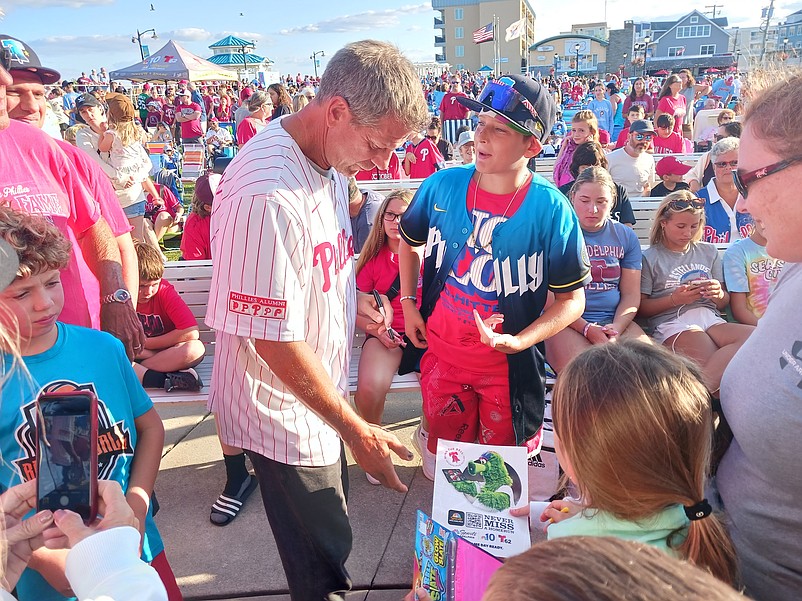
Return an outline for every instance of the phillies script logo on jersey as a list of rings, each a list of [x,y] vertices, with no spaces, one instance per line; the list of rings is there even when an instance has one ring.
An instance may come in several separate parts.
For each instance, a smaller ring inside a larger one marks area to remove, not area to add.
[[[286,316],[286,311],[287,303],[285,300],[262,297],[258,297],[234,292],[230,292],[229,297],[229,311],[249,316],[263,318],[284,320]]]
[[[422,161],[425,162],[427,158],[429,153],[429,149],[425,148],[424,148],[420,150],[421,158]]]
[[[115,422],[103,401],[98,397],[98,479],[110,479],[117,465],[126,455],[132,456],[134,452],[131,441],[130,432],[122,421]],[[14,431],[14,437],[23,453],[13,462],[23,481],[28,481],[36,477],[36,402],[32,401],[19,409],[24,417],[24,422]],[[41,393],[54,392],[89,391],[96,393],[93,383],[78,384],[64,379],[50,383],[42,388]]]
[[[353,236],[347,234],[346,230],[342,229],[338,236],[335,244],[328,242],[319,243],[314,249],[313,254],[313,267],[320,267],[323,273],[324,281],[322,289],[326,293],[331,287],[332,276],[338,274],[348,263],[354,256],[354,247]]]

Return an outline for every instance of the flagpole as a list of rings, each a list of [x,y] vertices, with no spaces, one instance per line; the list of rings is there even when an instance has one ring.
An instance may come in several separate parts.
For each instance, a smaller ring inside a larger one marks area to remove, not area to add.
[[[500,68],[501,64],[498,59],[499,59],[499,48],[498,46],[499,42],[497,32],[498,34],[498,18],[495,14],[493,17],[493,71],[498,78],[501,74]]]

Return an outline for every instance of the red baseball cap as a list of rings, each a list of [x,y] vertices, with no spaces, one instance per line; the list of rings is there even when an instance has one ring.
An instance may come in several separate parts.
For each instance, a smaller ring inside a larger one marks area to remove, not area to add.
[[[656,174],[660,177],[667,175],[684,175],[692,169],[692,167],[683,163],[674,157],[672,156],[665,156],[656,164],[655,168]]]

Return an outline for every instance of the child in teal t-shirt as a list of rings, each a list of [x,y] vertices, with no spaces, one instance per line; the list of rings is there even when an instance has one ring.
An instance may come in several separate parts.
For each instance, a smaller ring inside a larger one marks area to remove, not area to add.
[[[750,237],[735,241],[724,253],[723,268],[725,283],[730,295],[730,304],[733,316],[738,322],[755,326],[765,311],[771,294],[784,264],[784,261],[770,257],[766,251],[766,239],[761,225],[755,220],[753,232]]]
[[[11,354],[0,353],[0,372],[6,376],[0,395],[0,451],[3,461],[0,467],[0,490],[34,478],[36,445],[35,418],[36,399],[42,392],[90,390],[98,397],[98,478],[119,481],[140,523],[143,537],[142,559],[156,566],[165,584],[175,584],[175,579],[163,554],[164,546],[152,517],[149,501],[158,470],[164,437],[163,425],[149,398],[140,385],[120,341],[106,333],[61,323],[57,319],[65,301],[59,273],[69,260],[71,246],[58,231],[43,219],[0,207],[0,236],[17,249],[20,265],[16,278],[0,295],[0,324],[11,331],[18,330],[23,367],[11,368]],[[44,601],[67,599],[57,591],[69,588],[63,568],[67,550],[38,549],[16,587],[19,600]]]

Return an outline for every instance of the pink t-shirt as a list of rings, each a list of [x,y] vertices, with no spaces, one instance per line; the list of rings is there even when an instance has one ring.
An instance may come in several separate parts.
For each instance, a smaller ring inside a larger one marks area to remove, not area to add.
[[[238,126],[236,132],[237,144],[241,147],[245,144],[259,132],[267,126],[251,117],[246,117]]]
[[[399,274],[398,255],[391,252],[386,244],[380,250],[377,256],[367,261],[357,274],[356,278],[357,290],[368,293],[375,289],[382,294],[386,294]],[[404,327],[403,311],[399,294],[390,301],[394,312],[392,324],[393,329],[400,333],[404,332]],[[418,280],[417,306],[420,308],[422,279]]]
[[[99,329],[100,295],[99,283],[85,261],[78,241],[101,217],[100,208],[87,187],[89,176],[84,163],[71,161],[52,138],[38,128],[12,120],[6,130],[0,130],[0,177],[2,196],[0,203],[20,211],[45,217],[59,229],[73,245],[68,266],[61,272],[64,291],[64,307],[59,320],[66,323]]]
[[[200,117],[193,120],[181,122],[181,135],[183,139],[192,138],[203,138],[204,133],[201,126]],[[195,112],[201,112],[201,106],[194,102],[189,103],[191,104],[179,104],[176,108],[176,113],[188,116]]]
[[[464,92],[449,92],[444,95],[439,106],[440,112],[440,116],[443,121],[448,120],[459,120],[467,118],[468,113],[470,112],[468,108],[461,104],[457,99],[460,97],[468,97]]]
[[[683,153],[684,145],[682,136],[673,131],[667,138],[663,138],[658,135],[653,138],[653,144],[654,152],[665,154],[674,153],[679,154]]]
[[[471,180],[466,199],[466,204],[474,229],[463,249],[460,257],[453,264],[439,298],[427,323],[429,351],[434,353],[439,359],[473,373],[507,374],[508,365],[506,355],[482,343],[473,313],[475,308],[483,319],[499,312],[492,253],[492,233],[495,226],[505,221],[515,213],[521,205],[529,189],[528,185],[520,189],[517,194],[495,195],[477,189],[475,183]]]
[[[182,256],[184,260],[199,260],[203,259],[207,260],[211,259],[210,227],[211,217],[209,216],[202,217],[195,213],[191,213],[187,218],[185,223],[180,246]]]
[[[658,104],[657,110],[674,116],[675,120],[673,131],[674,131],[682,135],[682,125],[686,112],[686,99],[681,95],[676,98],[670,96],[666,96],[661,99]]]
[[[182,330],[192,327],[197,326],[197,322],[191,310],[169,282],[162,278],[157,293],[147,301],[137,303],[137,316],[142,324],[146,337],[156,337],[170,332],[177,329]]]
[[[436,145],[430,140],[425,138],[416,145],[410,145],[408,150],[413,153],[416,158],[416,163],[410,163],[409,177],[412,179],[425,178],[432,174],[442,167],[444,160],[442,155]]]

